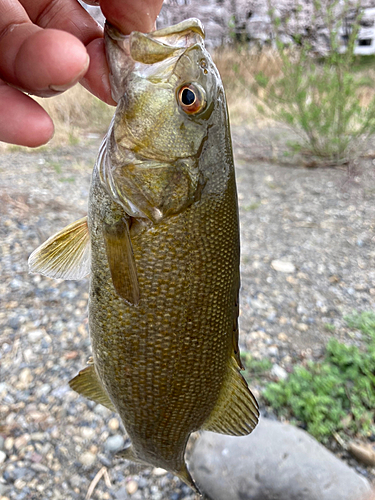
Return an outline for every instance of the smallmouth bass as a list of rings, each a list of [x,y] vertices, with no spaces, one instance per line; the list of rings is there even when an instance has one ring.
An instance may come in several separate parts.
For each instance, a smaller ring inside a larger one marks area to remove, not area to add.
[[[241,365],[238,342],[239,232],[236,186],[226,100],[220,76],[204,45],[204,30],[199,20],[189,19],[174,26],[146,34],[135,32],[126,37],[107,22],[105,29],[106,52],[111,74],[112,96],[118,104],[109,130],[102,144],[93,174],[88,216],[72,224],[48,240],[29,257],[30,271],[56,278],[79,279],[90,274],[89,325],[93,357],[92,362],[69,383],[74,390],[118,413],[131,440],[131,446],[119,453],[125,458],[168,469],[198,492],[185,464],[184,453],[190,433],[202,429],[233,435],[248,435],[257,424],[259,414],[257,403],[240,373]]]

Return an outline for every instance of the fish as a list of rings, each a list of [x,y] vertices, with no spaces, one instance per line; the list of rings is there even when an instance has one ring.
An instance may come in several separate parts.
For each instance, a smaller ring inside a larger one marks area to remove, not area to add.
[[[188,19],[178,24],[149,33],[134,32],[126,36],[107,21],[105,28],[105,43],[112,93],[117,105],[109,130],[102,143],[92,177],[87,216],[75,222],[50,238],[31,254],[29,261],[30,272],[63,279],[80,279],[90,274],[88,315],[92,354],[91,362],[70,381],[70,387],[82,395],[118,413],[132,444],[118,454],[133,462],[150,464],[170,471],[199,493],[185,461],[186,445],[192,432],[203,430],[237,436],[247,435],[256,427],[259,416],[258,405],[243,376],[239,345],[239,327],[240,249],[237,192],[226,97],[220,75],[204,44],[204,29],[199,19]]]

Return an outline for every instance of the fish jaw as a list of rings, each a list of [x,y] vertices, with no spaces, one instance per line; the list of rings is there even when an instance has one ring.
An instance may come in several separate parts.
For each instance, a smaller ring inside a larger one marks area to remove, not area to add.
[[[112,96],[117,103],[124,94],[126,87],[126,81],[131,72],[145,71],[145,63],[149,73],[161,74],[161,66],[150,66],[154,63],[162,62],[164,70],[171,70],[179,56],[183,53],[184,49],[196,43],[203,43],[204,37],[204,29],[199,19],[189,19],[172,27],[159,30],[146,34],[139,32],[134,32],[129,35],[125,35],[107,21],[104,30],[105,49],[110,71],[110,80]]]

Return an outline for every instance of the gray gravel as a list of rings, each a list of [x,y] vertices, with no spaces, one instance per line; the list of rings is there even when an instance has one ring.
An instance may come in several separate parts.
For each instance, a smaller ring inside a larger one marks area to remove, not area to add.
[[[0,499],[84,499],[96,474],[102,474],[91,497],[97,499],[150,499],[193,500],[191,490],[170,474],[159,469],[145,468],[116,459],[114,453],[125,435],[116,415],[105,408],[82,398],[68,388],[68,382],[86,363],[90,354],[87,320],[88,282],[53,281],[47,278],[28,274],[27,259],[32,250],[57,230],[85,214],[91,173],[99,145],[98,139],[56,150],[41,149],[31,153],[20,149],[1,154],[0,159],[0,476]],[[375,172],[371,158],[363,159],[349,172],[344,169],[308,169],[273,161],[274,151],[269,148],[265,132],[248,129],[234,129],[241,220],[242,250],[241,332],[242,346],[258,357],[267,357],[287,372],[295,361],[319,356],[326,341],[332,334],[347,342],[360,343],[360,338],[347,329],[343,316],[353,311],[374,310],[375,294],[374,238],[375,210]],[[285,131],[272,131],[275,143],[286,140]]]

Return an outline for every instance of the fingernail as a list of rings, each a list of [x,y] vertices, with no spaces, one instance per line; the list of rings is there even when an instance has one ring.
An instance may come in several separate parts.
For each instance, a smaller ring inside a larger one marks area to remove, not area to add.
[[[50,90],[61,93],[67,90],[73,86],[80,80],[81,80],[84,75],[87,71],[90,63],[90,58],[88,54],[87,57],[85,65],[81,71],[74,80],[63,85],[50,85],[49,88]]]

